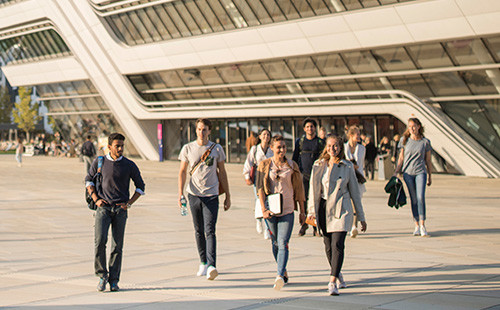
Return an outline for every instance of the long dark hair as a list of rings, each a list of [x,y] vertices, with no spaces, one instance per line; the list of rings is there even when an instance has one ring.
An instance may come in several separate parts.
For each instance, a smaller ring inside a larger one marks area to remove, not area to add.
[[[264,128],[260,130],[257,137],[257,145],[261,143],[262,142],[260,138],[260,135],[265,131],[267,131],[272,139],[272,134],[270,130],[266,128]],[[271,142],[271,140],[269,143],[270,146]]]
[[[418,118],[409,118],[408,123],[409,126],[409,122],[412,122],[418,125],[419,126],[419,130],[418,132],[419,136],[424,137],[424,128],[422,125],[422,124]],[[407,142],[411,134],[410,134],[408,126],[407,127],[404,133],[403,134],[403,145],[406,145]]]

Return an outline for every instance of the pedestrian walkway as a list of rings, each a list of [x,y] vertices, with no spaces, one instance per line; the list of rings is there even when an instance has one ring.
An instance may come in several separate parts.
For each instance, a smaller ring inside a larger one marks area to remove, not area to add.
[[[437,175],[427,193],[429,238],[414,237],[409,206],[397,210],[386,207],[387,195],[383,192],[384,182],[376,181],[368,182],[364,202],[368,225],[368,232],[346,242],[346,258],[343,269],[348,288],[341,290],[341,296],[328,296],[326,288],[329,270],[321,238],[313,237],[310,228],[305,237],[298,237],[296,224],[290,246],[291,255],[289,265],[290,284],[278,292],[271,289],[276,272],[269,241],[256,233],[253,217],[253,190],[245,185],[241,173],[242,165],[227,164],[233,203],[231,211],[220,211],[218,226],[218,268],[220,275],[214,282],[195,276],[199,264],[190,216],[182,218],[176,205],[178,162],[171,161],[162,163],[137,160],[146,184],[146,193],[130,211],[125,237],[124,258],[120,287],[123,291],[99,293],[95,290],[98,280],[93,274],[93,215],[84,204],[83,164],[76,159],[37,157],[24,158],[22,169],[17,167],[13,155],[1,155],[0,162],[0,308],[13,309],[313,309],[500,309],[500,180]]]

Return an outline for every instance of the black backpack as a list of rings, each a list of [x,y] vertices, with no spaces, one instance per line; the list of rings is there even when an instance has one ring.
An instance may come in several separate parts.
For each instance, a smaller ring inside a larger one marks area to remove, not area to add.
[[[99,156],[98,159],[98,167],[97,172],[94,176],[93,178],[93,182],[95,186],[96,192],[96,193],[100,192],[97,190],[102,187],[102,173],[101,173],[103,161],[103,156]],[[97,206],[93,199],[91,194],[89,194],[87,188],[85,188],[85,197],[87,204],[88,208],[91,210],[96,210]]]

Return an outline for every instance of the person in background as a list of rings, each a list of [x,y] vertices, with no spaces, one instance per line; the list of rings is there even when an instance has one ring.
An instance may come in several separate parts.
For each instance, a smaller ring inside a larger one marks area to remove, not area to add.
[[[258,144],[258,140],[257,136],[255,132],[251,131],[249,137],[247,139],[245,144],[246,146],[247,154],[250,151],[251,147],[257,144]]]
[[[396,133],[390,143],[391,157],[391,161],[394,165],[394,168],[398,167],[397,166],[397,161],[399,153],[399,149],[400,135]]]
[[[85,173],[87,173],[93,161],[96,154],[96,150],[94,144],[91,139],[91,135],[88,135],[86,140],[83,144],[81,148],[81,152],[83,160],[85,164]]]
[[[348,231],[353,225],[353,214],[356,213],[361,224],[361,231],[366,231],[367,226],[362,205],[357,178],[355,174],[353,163],[343,159],[344,153],[342,139],[337,136],[329,136],[326,140],[326,146],[320,157],[314,164],[312,169],[308,208],[308,217],[312,220],[316,220],[318,228],[322,231],[326,255],[331,268],[328,289],[329,295],[339,295],[338,289],[347,287],[341,272],[344,257],[345,240]]]
[[[390,154],[391,146],[390,147],[390,142],[387,136],[383,136],[378,147],[378,153],[381,155],[386,155]]]
[[[315,120],[308,118],[306,118],[303,123],[304,135],[296,140],[295,147],[292,159],[297,163],[303,176],[303,186],[305,190],[305,198],[307,204],[308,194],[308,190],[311,170],[314,162],[319,156],[324,148],[325,141],[317,136],[316,131],[317,124]],[[304,236],[309,224],[303,223],[299,231],[299,236]],[[313,235],[316,235],[316,227],[313,227]]]
[[[367,136],[365,140],[366,141],[365,150],[365,174],[366,178],[370,177],[370,181],[374,179],[375,165],[375,160],[377,156],[377,148],[373,142],[373,141],[371,136]]]
[[[16,151],[15,156],[17,163],[18,167],[22,167],[22,158],[24,150],[24,147],[23,142],[21,138],[18,138],[17,141]]]
[[[254,166],[257,167],[262,160],[269,158],[273,156],[273,152],[270,147],[271,133],[268,129],[262,129],[259,134],[258,139],[258,144],[251,147],[250,151],[248,152],[246,160],[244,164],[243,173],[245,180],[246,184],[250,186],[253,185],[256,200],[258,201],[258,199],[255,181],[256,176],[255,174],[253,182],[250,177],[250,173]],[[270,238],[269,231],[263,227],[263,220],[259,218],[260,219],[256,219],[256,229],[259,234],[263,232],[265,240]],[[255,203],[254,206],[256,207],[260,207],[260,204]]]
[[[347,132],[348,141],[344,144],[345,158],[353,163],[355,169],[362,177],[364,174],[364,169],[365,155],[366,151],[364,146],[360,143],[360,129],[354,125],[350,126]],[[357,225],[357,217],[354,213],[353,224],[350,234],[352,238],[356,238],[358,234]],[[366,192],[366,188],[364,184],[358,182],[360,197],[362,198],[363,194]]]
[[[325,128],[325,127],[322,126],[319,128],[318,135],[319,138],[324,140],[326,138],[327,132]]]
[[[395,171],[395,175],[399,175],[402,173],[405,182],[410,196],[413,218],[415,225],[413,235],[418,236],[427,237],[428,233],[425,226],[426,214],[425,191],[427,186],[432,185],[431,145],[430,140],[424,137],[424,128],[418,118],[410,118],[406,129],[400,142],[400,152],[397,166]]]
[[[278,135],[271,138],[271,146],[273,153],[273,157],[261,161],[258,168],[257,179],[257,190],[260,201],[263,216],[270,231],[272,242],[272,250],[277,266],[277,276],[274,282],[274,289],[279,290],[288,282],[287,264],[289,255],[289,242],[293,228],[294,218],[294,210],[297,204],[299,205],[299,223],[302,225],[305,221],[305,205],[304,207],[305,196],[302,178],[298,165],[294,162],[286,158],[286,145],[283,136]],[[282,213],[278,215],[271,213],[266,207],[266,197],[271,194],[280,193],[282,196]]]

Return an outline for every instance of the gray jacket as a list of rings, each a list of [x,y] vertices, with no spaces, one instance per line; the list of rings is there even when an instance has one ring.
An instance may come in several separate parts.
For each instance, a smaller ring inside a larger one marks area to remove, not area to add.
[[[348,231],[352,228],[354,211],[355,210],[359,221],[365,221],[365,218],[361,201],[361,196],[357,180],[352,163],[343,159],[339,164],[335,164],[330,173],[330,179],[328,193],[326,203],[326,228],[328,233]],[[317,217],[321,196],[321,190],[322,186],[321,181],[324,172],[327,168],[327,162],[318,160],[313,164],[309,188],[308,215],[313,215]]]

